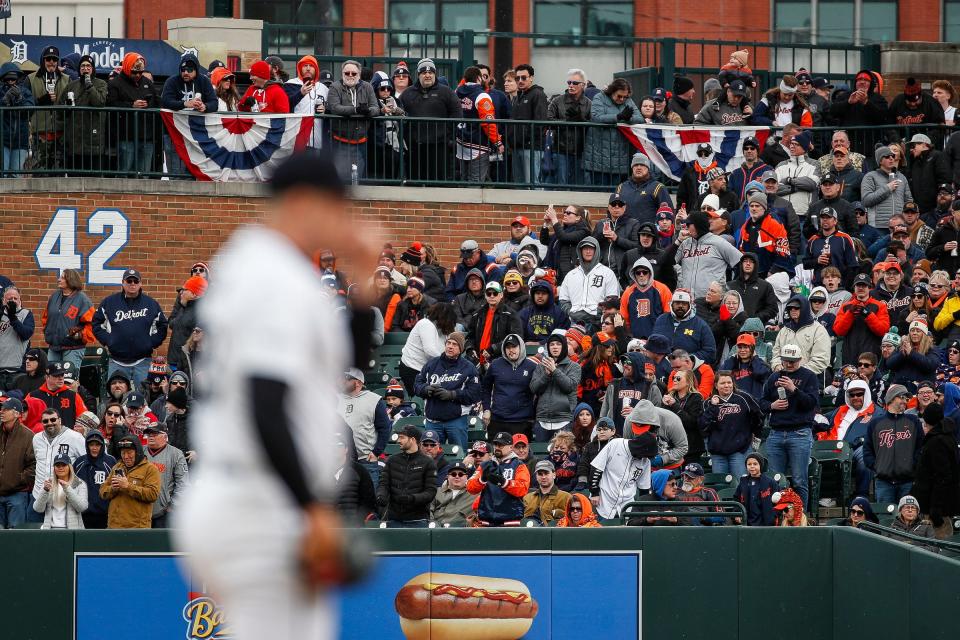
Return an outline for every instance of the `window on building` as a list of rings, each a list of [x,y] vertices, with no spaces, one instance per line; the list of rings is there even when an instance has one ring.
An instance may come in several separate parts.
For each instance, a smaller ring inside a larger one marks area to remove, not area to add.
[[[408,44],[435,44],[432,40],[424,43],[422,37],[402,34],[402,30],[418,30],[454,32],[468,29],[477,32],[488,31],[488,5],[487,1],[467,0],[442,0],[427,2],[416,0],[391,0],[389,8],[389,29],[400,32],[393,36],[393,44],[400,46]]]
[[[895,40],[897,35],[897,0],[775,0],[774,19],[775,41],[779,43],[803,43],[860,45]]]
[[[960,0],[944,0],[943,22],[944,26],[943,33],[943,38],[944,42],[956,42],[960,41]]]
[[[257,19],[275,25],[298,25],[291,28],[278,30],[272,37],[271,46],[289,46],[306,47],[322,54],[328,51],[330,46],[342,44],[342,34],[337,32],[331,40],[329,32],[320,32],[310,27],[319,26],[327,26],[338,27],[342,26],[343,0],[243,0],[243,17],[247,19]]]
[[[544,34],[559,34],[555,37],[538,38],[535,43],[539,46],[571,46],[584,43],[580,36],[608,36],[629,38],[633,36],[634,8],[632,0],[610,0],[597,2],[590,0],[536,0],[534,7],[534,32]],[[603,46],[604,41],[593,40],[589,43],[596,46]]]
[[[220,17],[233,18],[233,0],[207,0],[207,15],[211,17]]]

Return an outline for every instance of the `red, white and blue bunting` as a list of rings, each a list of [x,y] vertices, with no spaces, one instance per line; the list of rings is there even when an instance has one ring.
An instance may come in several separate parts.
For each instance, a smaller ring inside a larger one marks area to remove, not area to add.
[[[757,138],[762,151],[770,133],[770,129],[766,127],[679,127],[668,125],[620,125],[620,130],[631,143],[650,158],[651,162],[664,174],[678,181],[686,166],[696,158],[697,145],[708,142],[713,148],[718,166],[726,172],[730,172],[738,168],[743,161],[742,154],[742,143],[745,138],[752,136]]]
[[[224,114],[200,114],[196,112],[161,110],[161,116],[179,156],[196,179],[203,181],[266,182],[280,163],[294,153],[303,150],[313,132],[313,115],[289,114],[254,114],[250,113]]]

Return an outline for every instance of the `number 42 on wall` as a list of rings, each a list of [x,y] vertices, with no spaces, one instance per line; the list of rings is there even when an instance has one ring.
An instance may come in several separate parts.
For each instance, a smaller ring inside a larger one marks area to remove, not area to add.
[[[91,236],[106,236],[87,256],[86,283],[92,285],[120,285],[125,267],[111,267],[110,262],[123,248],[129,240],[129,221],[120,210],[113,209],[96,209],[87,220],[87,234]],[[62,271],[69,268],[83,271],[84,256],[76,250],[77,212],[76,208],[58,208],[35,249],[35,257],[38,267],[42,270]]]

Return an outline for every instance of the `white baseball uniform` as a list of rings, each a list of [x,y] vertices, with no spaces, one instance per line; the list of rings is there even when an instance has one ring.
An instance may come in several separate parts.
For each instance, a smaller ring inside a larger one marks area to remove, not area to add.
[[[337,621],[326,596],[308,593],[300,581],[298,555],[305,524],[303,514],[281,479],[272,471],[253,421],[250,377],[273,379],[287,384],[286,414],[304,473],[316,496],[334,492],[334,433],[340,421],[336,413],[337,394],[349,344],[345,324],[322,292],[315,266],[284,236],[267,228],[254,227],[238,230],[217,257],[211,273],[218,274],[200,305],[200,324],[205,330],[204,366],[215,373],[216,385],[202,391],[190,425],[198,454],[197,481],[174,512],[178,546],[189,553],[189,562],[199,583],[226,609],[227,623],[238,640],[332,639]]]
[[[597,513],[603,518],[608,519],[618,517],[623,506],[628,503],[635,500],[637,489],[650,489],[651,464],[649,459],[638,459],[632,456],[628,447],[628,441],[623,438],[614,438],[609,441],[592,461],[590,465],[603,472],[600,482],[600,504],[597,508]]]

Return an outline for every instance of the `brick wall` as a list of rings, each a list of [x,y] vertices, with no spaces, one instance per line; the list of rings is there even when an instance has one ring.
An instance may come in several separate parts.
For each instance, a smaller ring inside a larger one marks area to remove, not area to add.
[[[259,188],[248,185],[219,185],[149,181],[85,180],[82,192],[76,179],[23,179],[12,185],[0,184],[0,236],[6,240],[0,255],[0,273],[12,279],[22,291],[24,304],[39,317],[51,292],[56,288],[57,272],[40,270],[34,254],[58,207],[77,209],[76,250],[84,256],[83,270],[88,269],[88,255],[104,238],[86,234],[88,217],[98,209],[119,209],[129,221],[129,240],[107,266],[115,268],[134,267],[142,272],[144,290],[159,301],[166,311],[172,306],[176,289],[182,285],[194,261],[210,259],[237,224],[259,220],[269,204]],[[528,215],[537,226],[547,203],[556,203],[557,208],[572,202],[598,210],[606,205],[606,195],[559,192],[528,192],[500,190],[367,187],[359,189],[351,205],[359,232],[370,233],[393,244],[398,254],[414,240],[433,243],[446,267],[456,262],[461,241],[473,237],[485,248],[508,237],[508,221],[518,214]],[[89,285],[85,292],[96,303],[118,289],[114,286]]]

